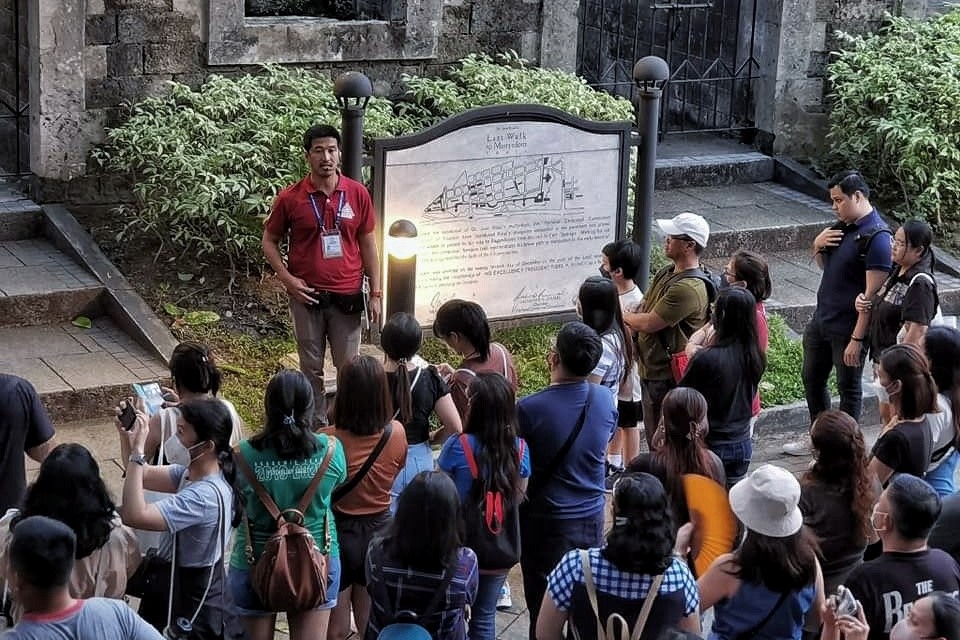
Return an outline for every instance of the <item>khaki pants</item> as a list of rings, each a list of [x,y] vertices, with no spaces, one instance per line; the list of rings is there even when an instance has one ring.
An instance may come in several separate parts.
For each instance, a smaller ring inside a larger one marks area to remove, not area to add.
[[[361,336],[361,313],[346,315],[332,305],[324,309],[310,307],[290,299],[290,307],[293,319],[301,370],[311,383],[315,397],[315,425],[327,425],[326,394],[324,379],[324,361],[327,342],[329,341],[334,366],[338,368],[358,355]]]

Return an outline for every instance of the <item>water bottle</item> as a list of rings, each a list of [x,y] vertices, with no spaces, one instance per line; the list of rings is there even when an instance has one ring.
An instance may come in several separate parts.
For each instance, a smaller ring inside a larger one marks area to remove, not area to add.
[[[168,640],[187,640],[192,633],[192,625],[190,621],[183,617],[179,617],[172,623],[165,628],[163,637]]]

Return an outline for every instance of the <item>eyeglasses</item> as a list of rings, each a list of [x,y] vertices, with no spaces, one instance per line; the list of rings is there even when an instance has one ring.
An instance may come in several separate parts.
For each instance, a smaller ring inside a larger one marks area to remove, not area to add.
[[[695,241],[691,237],[684,235],[667,235],[665,240],[669,241],[693,242]]]

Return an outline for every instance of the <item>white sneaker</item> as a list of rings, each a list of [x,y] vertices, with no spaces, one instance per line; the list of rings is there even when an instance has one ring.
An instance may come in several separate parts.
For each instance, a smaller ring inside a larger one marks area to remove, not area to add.
[[[782,447],[782,453],[792,456],[809,456],[813,454],[812,446],[808,438],[803,440],[788,443]]]
[[[512,600],[510,586],[506,581],[501,588],[500,595],[495,606],[497,610],[509,610],[512,606]]]

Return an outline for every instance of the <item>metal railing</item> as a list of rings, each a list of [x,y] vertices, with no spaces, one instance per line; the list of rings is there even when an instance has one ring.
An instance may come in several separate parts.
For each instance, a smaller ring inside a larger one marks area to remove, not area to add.
[[[661,0],[645,3],[634,0],[582,0],[577,55],[579,73],[594,87],[629,98],[634,96],[633,64],[645,55],[656,55],[666,59],[671,69],[670,79],[664,89],[660,134],[692,132],[735,132],[755,129],[753,85],[759,74],[756,35],[758,0],[668,1]]]

